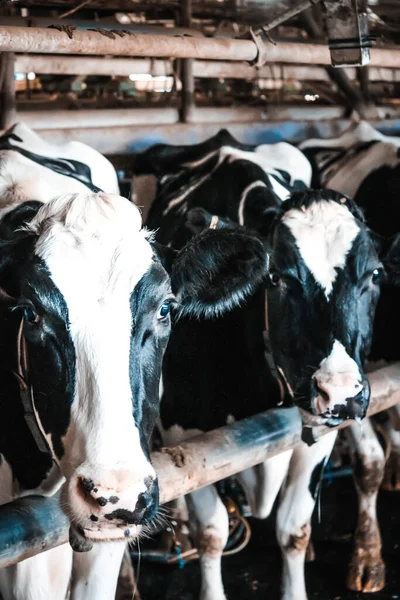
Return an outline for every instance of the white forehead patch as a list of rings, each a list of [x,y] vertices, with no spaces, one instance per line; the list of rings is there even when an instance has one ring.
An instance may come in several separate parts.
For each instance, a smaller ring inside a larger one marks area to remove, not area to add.
[[[150,267],[153,253],[145,232],[141,228],[142,224],[139,210],[126,199],[116,195],[102,193],[90,194],[67,194],[54,199],[40,209],[28,227],[38,235],[35,252],[45,261],[53,280],[63,295],[67,303],[71,319],[88,312],[92,317],[98,307],[117,303],[122,297],[127,304],[130,294],[139,280]]]
[[[323,288],[327,299],[332,290],[337,274],[337,270],[344,267],[347,255],[360,229],[355,219],[346,206],[333,201],[324,201],[312,203],[308,208],[290,209],[284,216],[282,221],[290,230],[295,238],[296,244],[304,261],[316,280]]]

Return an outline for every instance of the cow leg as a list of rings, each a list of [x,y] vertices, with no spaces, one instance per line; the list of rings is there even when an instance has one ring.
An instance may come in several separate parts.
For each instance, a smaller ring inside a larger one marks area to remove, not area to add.
[[[290,462],[288,475],[282,491],[277,517],[277,536],[283,558],[283,573],[282,596],[283,600],[307,600],[304,573],[305,558],[311,532],[311,518],[318,493],[324,466],[330,455],[336,438],[336,432],[331,432],[323,437],[311,447],[302,442],[295,448]]]
[[[136,600],[140,600],[140,596],[137,587],[137,583],[128,545],[126,546],[119,574],[115,600]]]
[[[390,453],[385,466],[384,480],[382,486],[386,490],[391,491],[400,490],[400,405],[397,405],[388,409],[389,421],[386,428],[390,443]]]
[[[94,545],[91,551],[79,553],[74,552],[70,600],[110,600],[115,598],[117,584],[122,560],[126,545],[123,541],[117,542],[102,542]]]
[[[347,431],[351,448],[353,471],[358,500],[358,521],[354,541],[354,547],[347,580],[347,587],[353,591],[374,592],[380,591],[385,586],[385,566],[382,560],[381,551],[382,545],[376,511],[377,496],[383,478],[385,462],[384,452],[380,444],[369,419],[364,419],[361,429],[357,424],[351,425]]]
[[[190,527],[194,527],[193,535],[200,556],[201,582],[200,600],[226,600],[222,582],[221,565],[221,557],[229,535],[229,523],[227,511],[214,486],[209,486],[190,494],[187,498],[190,515]]]
[[[66,600],[72,571],[72,551],[68,543],[30,558],[11,566],[0,570],[0,590],[2,600]]]
[[[236,476],[244,491],[251,510],[252,516],[261,519],[268,517],[271,512],[273,505],[288,471],[289,464],[292,454],[292,449],[269,459],[255,467],[247,469]]]

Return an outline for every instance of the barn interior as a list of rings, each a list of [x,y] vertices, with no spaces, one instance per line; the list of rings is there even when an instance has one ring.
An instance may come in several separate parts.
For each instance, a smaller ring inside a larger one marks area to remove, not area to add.
[[[189,145],[205,141],[224,127],[242,143],[256,145],[285,141],[296,145],[310,138],[336,138],[356,122],[366,121],[385,136],[400,136],[400,3],[396,0],[49,0],[1,0],[0,9],[0,133],[21,120],[49,143],[84,142],[108,158],[116,169],[122,197],[130,198],[136,154],[158,143]],[[346,460],[339,467],[333,460],[327,465],[313,522],[315,557],[305,566],[309,600],[348,600],[364,597],[363,592],[347,591],[345,582],[356,519],[356,500],[350,464]],[[253,519],[233,471],[219,484],[221,497],[232,503],[230,553],[222,560],[227,596],[232,600],[280,598],[281,558],[274,531],[274,514],[264,521]],[[199,597],[200,573],[194,542],[178,536],[181,524],[171,517],[146,540],[130,548],[134,573],[118,589],[117,600],[194,600]],[[378,508],[386,567],[385,589],[365,596],[379,600],[400,599],[400,578],[398,567],[400,553],[400,486],[380,492]],[[0,567],[38,552],[41,532],[35,531],[31,554],[25,550],[15,560],[16,542],[11,542],[13,558],[0,559]],[[13,506],[0,507],[0,539],[13,520]],[[379,399],[375,413],[397,402],[399,391]],[[42,548],[56,544],[49,534]],[[150,206],[143,204],[140,208],[144,219]]]

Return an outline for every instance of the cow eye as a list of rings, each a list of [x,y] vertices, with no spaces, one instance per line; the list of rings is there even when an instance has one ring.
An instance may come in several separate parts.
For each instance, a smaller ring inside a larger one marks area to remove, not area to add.
[[[276,271],[271,271],[269,275],[270,283],[274,286],[278,286],[281,280],[281,279],[279,275]]]
[[[23,310],[23,316],[25,321],[31,324],[35,324],[39,322],[39,316],[33,308],[29,307],[24,307]]]
[[[168,316],[170,314],[170,310],[171,306],[169,301],[165,301],[161,306],[158,313],[158,320],[165,320]]]
[[[372,282],[376,284],[380,283],[383,278],[383,276],[384,272],[382,268],[376,268],[372,273]]]

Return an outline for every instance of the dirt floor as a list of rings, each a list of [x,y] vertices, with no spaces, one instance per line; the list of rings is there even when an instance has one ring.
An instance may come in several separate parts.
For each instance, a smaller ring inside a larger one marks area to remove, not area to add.
[[[382,593],[365,595],[346,591],[344,582],[351,549],[351,536],[356,521],[356,500],[351,478],[345,477],[323,482],[321,505],[321,524],[315,516],[312,536],[316,553],[316,562],[307,564],[306,573],[309,600],[355,600],[361,598],[365,600],[400,600],[400,492],[381,492],[379,500],[379,515],[383,537],[384,557],[387,568],[387,585]],[[281,562],[279,549],[274,538],[273,517],[263,522],[251,520],[253,534],[249,546],[239,554],[224,559],[223,570],[225,589],[229,600],[279,600]],[[151,564],[142,562],[139,577],[139,584],[142,600],[198,600],[200,581],[198,563],[191,563],[182,568]]]

